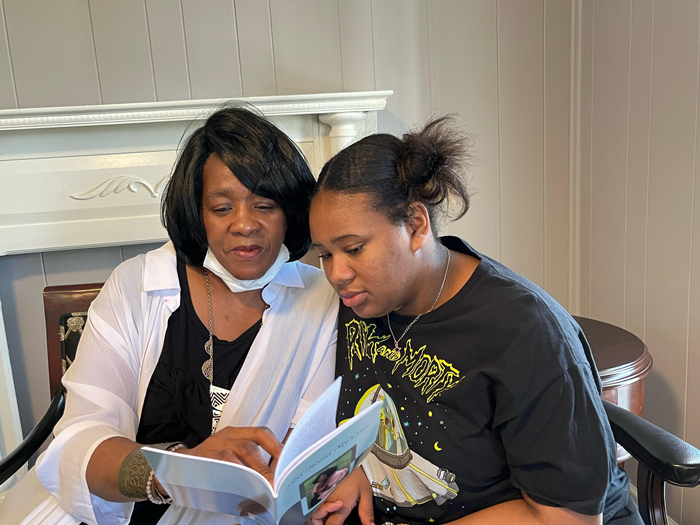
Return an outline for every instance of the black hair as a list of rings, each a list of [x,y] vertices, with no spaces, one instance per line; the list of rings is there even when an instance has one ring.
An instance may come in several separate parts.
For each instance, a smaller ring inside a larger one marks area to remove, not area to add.
[[[326,475],[326,478],[328,478],[332,475],[338,470],[338,466],[332,466],[328,468],[319,473],[314,480],[313,483],[318,483],[322,475]]]
[[[197,266],[202,264],[208,248],[207,238],[202,215],[203,171],[207,159],[215,154],[245,187],[255,194],[274,200],[283,210],[287,225],[284,242],[290,253],[290,260],[297,260],[307,252],[311,243],[308,222],[310,198],[315,182],[303,155],[293,141],[254,109],[237,106],[222,108],[211,115],[202,127],[192,133],[181,152],[165,190],[161,210],[161,220],[174,244],[177,255],[188,263]]]
[[[324,192],[349,193],[354,194],[365,193],[370,195],[376,208],[384,213],[389,220],[396,223],[407,221],[412,214],[411,203],[419,202],[425,205],[430,217],[433,234],[437,236],[437,223],[447,217],[455,220],[463,216],[469,209],[469,194],[463,176],[471,161],[471,137],[456,127],[452,116],[448,115],[438,118],[432,118],[422,129],[406,133],[400,138],[387,134],[376,134],[364,138],[341,151],[326,163],[319,176],[314,195]]]

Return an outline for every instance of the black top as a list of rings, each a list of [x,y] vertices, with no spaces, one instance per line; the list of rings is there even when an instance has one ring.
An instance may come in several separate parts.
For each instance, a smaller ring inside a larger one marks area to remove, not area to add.
[[[477,257],[481,262],[470,279],[455,296],[411,327],[396,353],[386,318],[364,320],[340,304],[337,374],[344,376],[337,421],[346,419],[376,398],[384,400],[379,436],[364,468],[374,488],[375,523],[444,523],[503,502],[521,498],[521,490],[541,504],[564,507],[589,516],[603,512],[606,524],[627,504],[629,479],[617,466],[615,442],[599,397],[601,386],[590,349],[578,325],[564,309],[542,289],[497,262],[479,254],[458,238],[446,237],[441,240],[450,249]],[[390,317],[394,334],[399,338],[413,318],[392,313]]]
[[[176,441],[181,441],[191,448],[199,444],[211,435],[212,421],[212,409],[209,391],[209,382],[202,373],[201,366],[208,357],[203,347],[209,336],[207,328],[197,316],[192,301],[188,283],[185,264],[178,259],[177,269],[181,292],[180,307],[174,311],[169,319],[162,351],[147,390],[137,433],[136,441],[141,444],[151,444]],[[262,323],[258,321],[234,341],[223,341],[214,336],[214,385],[230,391]],[[130,522],[137,525],[156,523],[167,509],[167,505],[156,505],[145,501],[136,503]]]

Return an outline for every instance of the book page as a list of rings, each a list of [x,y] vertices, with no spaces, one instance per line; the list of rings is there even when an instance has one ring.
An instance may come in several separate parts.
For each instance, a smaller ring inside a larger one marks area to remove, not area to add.
[[[186,507],[237,516],[252,517],[259,523],[272,525],[276,523],[276,504],[272,488],[262,475],[246,466],[208,458],[192,456],[145,447],[142,450],[158,479],[176,504]]]
[[[303,523],[297,519],[301,516],[306,518],[321,502],[325,500],[359,463],[371,449],[376,440],[380,421],[381,403],[375,403],[331,433],[293,462],[282,475],[277,492],[277,513],[283,517],[280,522]]]
[[[281,475],[291,462],[313,445],[336,429],[336,413],[342,380],[339,376],[321,395],[306,412],[295,427],[286,442],[277,464],[274,477],[276,489]]]

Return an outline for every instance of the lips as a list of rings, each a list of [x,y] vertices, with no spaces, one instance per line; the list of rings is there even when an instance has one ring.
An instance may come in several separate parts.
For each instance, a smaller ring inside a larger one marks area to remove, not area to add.
[[[263,250],[262,246],[256,245],[240,245],[233,248],[231,252],[240,258],[245,259],[253,259],[257,257]]]
[[[364,302],[368,295],[367,292],[346,292],[346,293],[339,294],[345,306],[352,308],[354,308],[358,306]]]

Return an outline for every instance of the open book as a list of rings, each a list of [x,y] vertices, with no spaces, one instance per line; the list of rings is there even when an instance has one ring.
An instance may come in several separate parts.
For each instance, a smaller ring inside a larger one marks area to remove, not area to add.
[[[224,461],[186,455],[146,447],[142,449],[158,479],[176,504],[197,509],[250,518],[263,525],[286,524],[301,525],[316,507],[330,495],[337,486],[359,463],[369,451],[376,439],[380,421],[381,403],[374,403],[336,429],[335,419],[342,378],[338,378],[309,408],[289,436],[278,461],[274,477],[274,487],[260,474],[245,466]]]

